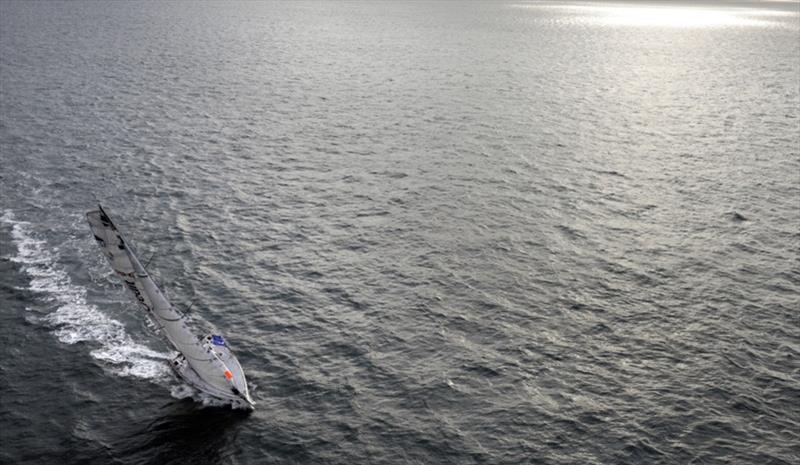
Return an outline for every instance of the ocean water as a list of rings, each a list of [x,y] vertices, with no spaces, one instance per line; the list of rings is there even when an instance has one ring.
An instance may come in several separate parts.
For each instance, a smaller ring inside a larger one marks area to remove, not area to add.
[[[797,464],[800,459],[800,5],[796,2],[291,2],[259,3],[1,2],[0,14],[0,462],[19,464],[259,464],[265,463],[398,464]],[[176,305],[190,309],[196,326],[224,333],[246,370],[258,407],[251,414],[205,403],[172,376],[166,362],[172,353],[105,263],[82,216],[100,202],[109,209]]]

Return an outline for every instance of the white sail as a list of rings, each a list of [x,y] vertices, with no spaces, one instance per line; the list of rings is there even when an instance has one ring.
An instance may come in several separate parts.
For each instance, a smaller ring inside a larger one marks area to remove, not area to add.
[[[124,237],[100,206],[99,210],[88,212],[87,218],[95,238],[114,270],[123,280],[175,348],[185,357],[185,362],[191,370],[186,369],[176,370],[188,381],[200,389],[216,397],[229,398],[242,398],[252,406],[243,371],[238,362],[225,345],[221,336],[208,337],[204,340],[197,337],[189,328],[184,317],[165,297],[140,262],[132,246]],[[175,367],[179,366],[178,361],[174,361]]]

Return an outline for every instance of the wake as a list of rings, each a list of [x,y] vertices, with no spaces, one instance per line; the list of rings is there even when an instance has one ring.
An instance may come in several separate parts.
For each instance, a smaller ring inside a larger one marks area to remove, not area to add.
[[[126,331],[123,323],[110,317],[86,301],[86,288],[75,284],[58,261],[58,257],[44,240],[37,237],[31,223],[16,219],[12,211],[5,211],[0,221],[11,226],[11,237],[17,249],[16,255],[7,258],[19,264],[30,279],[27,288],[56,309],[41,317],[29,316],[26,320],[47,326],[59,341],[66,344],[89,343],[98,347],[90,351],[90,355],[103,363],[107,370],[116,375],[153,380],[167,379],[171,373],[166,361],[172,357],[170,353],[156,351],[134,341]]]

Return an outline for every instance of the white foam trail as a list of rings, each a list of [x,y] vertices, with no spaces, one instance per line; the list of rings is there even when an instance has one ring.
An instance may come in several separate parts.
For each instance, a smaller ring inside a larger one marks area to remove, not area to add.
[[[58,258],[48,247],[45,241],[37,238],[30,223],[16,219],[12,211],[6,211],[0,219],[4,223],[11,225],[11,236],[18,250],[17,255],[8,258],[12,261],[21,264],[22,269],[30,278],[29,289],[55,306],[56,310],[34,320],[43,322],[53,328],[54,335],[63,343],[93,342],[100,346],[90,352],[93,357],[107,363],[110,371],[118,375],[157,380],[166,377],[170,372],[168,365],[163,361],[170,359],[170,354],[155,351],[132,340],[122,323],[108,316],[86,302],[86,289],[73,283],[67,273],[58,263]]]

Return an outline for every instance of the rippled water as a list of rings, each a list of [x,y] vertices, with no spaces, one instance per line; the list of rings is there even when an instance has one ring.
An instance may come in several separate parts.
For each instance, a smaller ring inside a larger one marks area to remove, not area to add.
[[[540,3],[468,2],[244,3],[240,4],[0,2],[0,324],[3,334],[0,381],[0,461],[12,463],[765,463],[800,462],[800,8],[797,3]],[[190,309],[198,325],[225,333],[248,373],[259,408],[251,415],[197,403],[167,369],[168,348],[116,280],[91,239],[83,214],[99,200],[111,210],[175,302]]]

